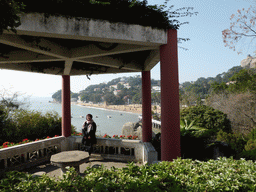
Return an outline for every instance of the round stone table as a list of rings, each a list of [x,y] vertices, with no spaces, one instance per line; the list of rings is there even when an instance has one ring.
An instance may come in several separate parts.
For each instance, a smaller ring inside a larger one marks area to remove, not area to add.
[[[62,175],[67,171],[66,167],[69,166],[71,166],[75,168],[75,169],[78,173],[80,172],[79,167],[80,165],[89,161],[89,156],[88,152],[87,152],[76,150],[72,151],[64,151],[51,156],[51,158],[50,160],[52,165],[53,165],[57,166],[61,168],[61,175]]]

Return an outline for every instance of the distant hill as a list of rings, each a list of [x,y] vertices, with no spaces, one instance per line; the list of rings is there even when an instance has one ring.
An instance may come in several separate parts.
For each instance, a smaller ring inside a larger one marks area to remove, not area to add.
[[[185,82],[181,84],[180,85],[180,94],[182,95],[187,91],[193,91],[196,95],[202,97],[200,98],[204,98],[210,93],[211,89],[211,84],[215,82],[220,83],[224,82],[225,83],[229,82],[231,80],[229,80],[233,75],[237,73],[244,68],[240,66],[236,66],[234,67],[233,67],[226,72],[219,74],[215,77],[210,77],[206,78],[202,77],[198,78],[196,81],[192,82]]]
[[[141,104],[141,89],[142,83],[141,78],[138,74],[138,76],[128,77],[122,77],[114,79],[106,83],[102,83],[88,86],[86,89],[82,90],[78,93],[71,93],[71,99],[75,100],[76,99],[82,102],[88,102],[99,103],[106,102],[106,104],[113,104],[117,105],[126,104]],[[156,80],[152,79],[151,82],[152,90],[153,94],[160,94],[160,80]],[[60,90],[53,94],[52,98],[60,103],[61,100],[61,90]],[[152,100],[157,99],[159,101],[160,97],[153,97]]]
[[[82,90],[78,93],[71,93],[71,99],[75,100],[79,100],[81,102],[88,102],[99,103],[106,102],[106,104],[116,104],[114,105],[123,104],[141,104],[141,87],[142,85],[141,76],[125,77],[120,77],[112,80],[106,83],[102,83],[88,86],[86,89]],[[244,68],[240,66],[235,66],[230,69],[226,72],[219,74],[215,77],[210,77],[206,78],[202,77],[199,78],[195,81],[189,82],[185,82],[180,85],[180,96],[184,95],[187,92],[193,92],[197,97],[204,98],[211,93],[211,84],[216,83],[228,83],[233,75],[234,75]],[[156,80],[152,79],[151,81],[152,99],[152,103],[160,103],[160,80]],[[61,102],[61,90],[60,90],[53,94],[52,98],[58,102]]]

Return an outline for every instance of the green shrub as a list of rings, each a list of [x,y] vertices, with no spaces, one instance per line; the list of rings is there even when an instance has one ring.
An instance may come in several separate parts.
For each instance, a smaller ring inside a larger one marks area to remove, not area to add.
[[[227,117],[227,115],[220,111],[208,106],[200,105],[202,106],[192,106],[181,110],[181,120],[195,121],[195,125],[201,127],[208,129],[213,131],[213,133],[217,133],[220,130],[222,130],[226,132],[230,132],[231,130],[231,126],[230,122]]]
[[[246,151],[248,151],[256,149],[256,140],[251,139],[249,140],[248,140],[244,148],[245,148]]]
[[[256,163],[252,161],[247,161],[243,159],[239,160],[235,160],[232,158],[221,158],[217,160],[211,160],[204,162],[196,160],[194,161],[190,159],[180,159],[180,158],[170,162],[165,161],[157,164],[137,166],[131,163],[127,167],[120,169],[113,167],[109,170],[102,166],[98,168],[89,167],[85,170],[83,178],[72,168],[67,171],[61,179],[50,178],[45,175],[41,177],[34,177],[30,174],[15,172],[11,172],[7,173],[6,177],[0,180],[0,191],[57,191],[97,191],[95,192],[106,191],[126,192],[133,191],[170,191],[174,192],[181,191],[205,191],[209,192],[226,191],[256,191],[256,186],[255,182],[256,178]]]
[[[217,137],[216,139],[217,141],[221,141],[229,144],[232,149],[232,150],[236,151],[236,155],[237,154],[241,153],[244,149],[245,144],[247,143],[247,139],[245,138],[240,134],[231,133],[227,133],[221,130],[217,133]]]
[[[19,110],[15,110],[5,115],[4,122],[4,126],[0,127],[0,144],[1,144],[7,141],[17,143],[21,141],[26,138],[30,140],[41,139],[45,138],[48,136],[53,137],[56,135],[62,135],[62,120],[55,111],[54,112],[43,114],[40,112],[35,111]],[[72,126],[72,133],[76,129]],[[0,121],[1,119],[1,113],[0,115]]]
[[[236,156],[239,158],[243,158],[247,160],[254,160],[255,162],[256,158],[256,149],[252,149],[254,150],[247,150],[249,151],[245,150],[243,151]]]
[[[247,136],[249,140],[250,139],[255,140],[256,138],[256,128],[255,128],[254,129],[253,128]]]

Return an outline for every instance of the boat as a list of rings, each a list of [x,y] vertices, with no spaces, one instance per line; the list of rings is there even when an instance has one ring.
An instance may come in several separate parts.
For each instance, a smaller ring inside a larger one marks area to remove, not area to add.
[[[109,116],[108,114],[107,118],[111,118],[110,114]]]
[[[84,116],[80,116],[80,118],[84,118]]]
[[[98,118],[98,116],[95,116],[95,118]]]

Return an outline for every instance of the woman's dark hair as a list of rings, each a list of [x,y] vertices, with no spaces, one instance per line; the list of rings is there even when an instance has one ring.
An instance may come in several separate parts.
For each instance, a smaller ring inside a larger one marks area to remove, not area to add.
[[[89,116],[92,120],[93,117],[92,114],[88,114],[85,116]]]

